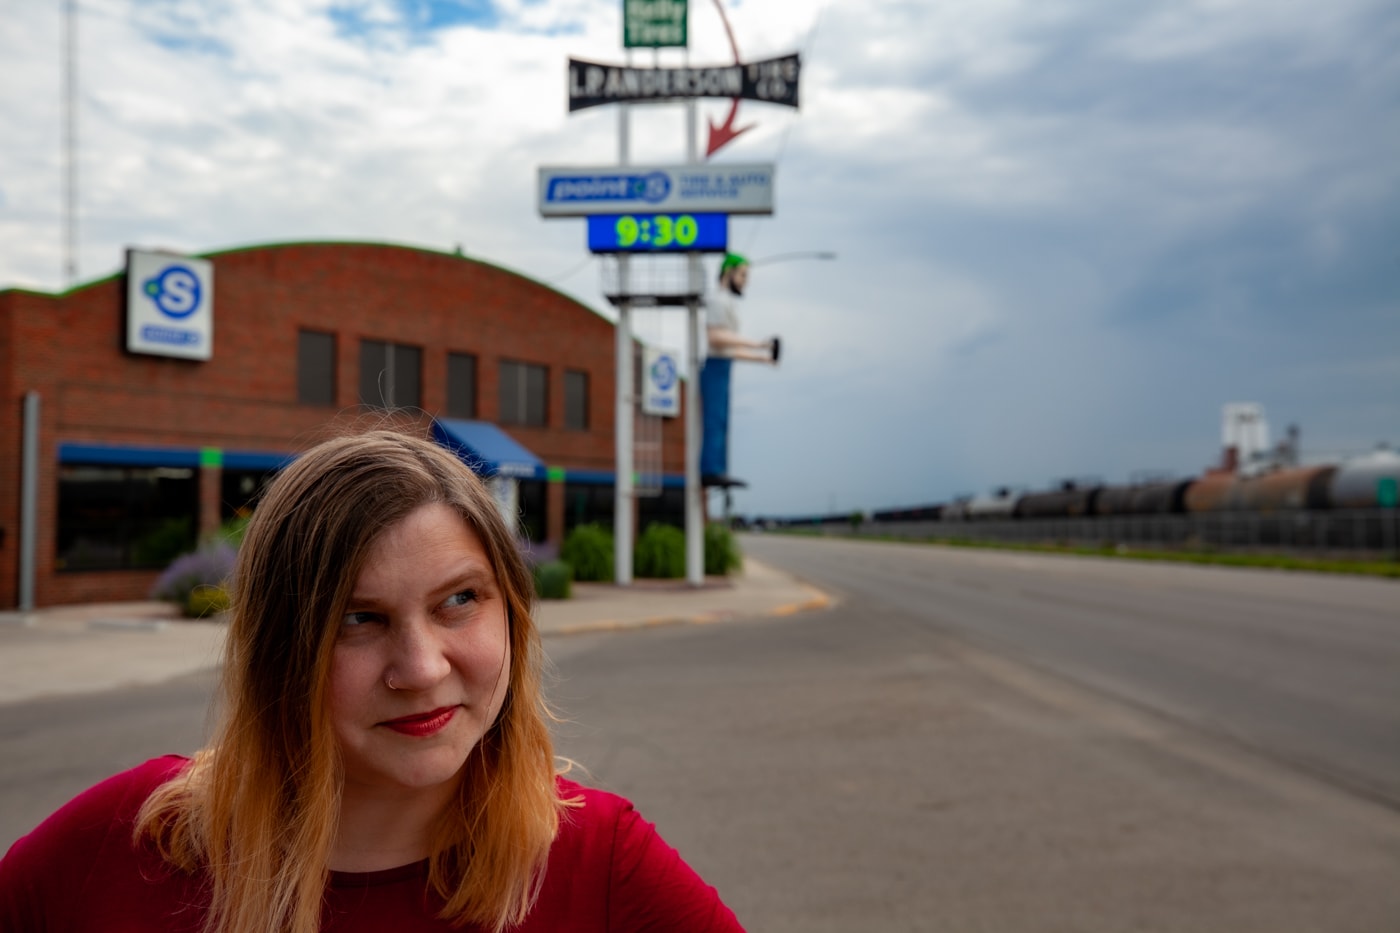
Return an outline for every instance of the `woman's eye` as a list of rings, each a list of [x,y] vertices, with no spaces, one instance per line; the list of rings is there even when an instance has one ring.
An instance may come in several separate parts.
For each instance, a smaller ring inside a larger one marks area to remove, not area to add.
[[[454,594],[446,599],[443,605],[447,608],[453,608],[465,606],[476,600],[477,596],[476,591],[468,589]]]
[[[347,626],[356,626],[374,622],[376,618],[373,613],[365,612],[350,612],[345,615],[343,623]]]

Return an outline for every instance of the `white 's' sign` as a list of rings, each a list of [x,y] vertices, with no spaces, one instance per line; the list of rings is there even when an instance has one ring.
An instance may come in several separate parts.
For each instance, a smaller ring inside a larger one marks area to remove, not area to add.
[[[161,252],[141,251],[128,249],[127,281],[126,347],[129,352],[201,360],[212,358],[213,319],[213,265],[207,260]]]

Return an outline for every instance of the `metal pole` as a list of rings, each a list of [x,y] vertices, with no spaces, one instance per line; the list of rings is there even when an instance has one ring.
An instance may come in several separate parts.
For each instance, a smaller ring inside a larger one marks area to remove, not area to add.
[[[64,176],[64,280],[65,290],[75,285],[78,273],[77,256],[77,109],[77,12],[75,0],[66,0],[64,7],[64,138],[63,146]]]
[[[618,256],[618,286],[620,295],[616,333],[615,485],[614,526],[614,580],[617,585],[628,585],[632,582],[633,530],[633,367],[631,325],[629,258],[624,254]],[[630,136],[630,107],[622,103],[619,107],[619,165],[629,164]]]
[[[40,398],[38,391],[29,391],[24,396],[23,413],[21,467],[21,505],[19,555],[19,610],[23,612],[33,611],[35,603],[35,583],[38,485]]]
[[[701,362],[700,352],[702,335],[698,300],[692,299],[687,303],[689,356],[685,403],[685,525],[687,582],[693,587],[702,586],[704,579],[704,531],[698,458],[701,434],[699,379]],[[687,163],[696,164],[698,155],[698,103],[693,99],[687,103]],[[700,256],[692,252],[688,258],[688,292],[698,295],[701,285],[702,272]]]

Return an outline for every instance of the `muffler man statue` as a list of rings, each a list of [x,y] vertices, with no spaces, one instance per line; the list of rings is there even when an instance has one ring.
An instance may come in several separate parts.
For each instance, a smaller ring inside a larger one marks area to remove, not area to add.
[[[745,484],[728,474],[728,431],[732,361],[740,360],[777,364],[781,345],[777,336],[760,342],[740,336],[736,299],[742,297],[748,280],[749,264],[744,257],[730,253],[724,257],[718,277],[719,296],[707,303],[707,330],[708,352],[700,374],[703,426],[700,467],[702,485],[726,488]]]

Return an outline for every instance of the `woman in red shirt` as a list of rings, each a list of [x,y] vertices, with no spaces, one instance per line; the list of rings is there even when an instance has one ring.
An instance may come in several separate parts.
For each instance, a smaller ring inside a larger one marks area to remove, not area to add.
[[[533,580],[487,489],[458,459],[426,439],[383,430],[326,442],[300,457],[271,486],[248,526],[235,572],[225,663],[221,724],[211,745],[193,757],[156,759],[85,792],[16,844],[0,864],[0,929],[242,933],[395,930],[740,930],[732,913],[624,799],[577,785],[558,773],[540,681],[541,647],[532,619]]]

